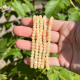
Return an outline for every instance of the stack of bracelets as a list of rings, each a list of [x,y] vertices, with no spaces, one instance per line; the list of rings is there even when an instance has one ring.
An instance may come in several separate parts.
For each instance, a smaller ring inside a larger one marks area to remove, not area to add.
[[[51,35],[51,30],[53,18],[52,16],[49,21],[49,25],[47,28],[47,20],[46,16],[43,16],[43,19],[41,15],[39,16],[34,15],[33,18],[33,26],[32,41],[32,49],[30,61],[30,67],[33,68],[38,69],[36,68],[41,69],[39,68],[44,69],[44,64],[46,60],[46,69],[49,70],[50,69],[49,64],[49,57],[50,49]],[[48,31],[48,40],[46,40],[46,34]]]

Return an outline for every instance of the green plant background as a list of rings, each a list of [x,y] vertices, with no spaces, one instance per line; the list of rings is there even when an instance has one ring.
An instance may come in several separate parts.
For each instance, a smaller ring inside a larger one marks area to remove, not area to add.
[[[10,60],[10,64],[9,64],[4,67],[0,69],[0,80],[7,80],[5,79],[10,80],[10,79],[15,80],[80,80],[80,76],[77,74],[67,70],[67,69],[60,67],[58,67],[52,66],[48,72],[46,69],[41,70],[43,69],[31,69],[29,65],[24,64],[24,58],[29,57],[30,57],[31,53],[31,51],[23,50],[17,48],[15,44],[15,42],[17,39],[32,40],[29,38],[19,37],[12,34],[12,32],[9,32],[5,34],[1,37],[0,38],[0,59],[4,59],[7,64],[8,60]],[[27,17],[33,17],[34,13],[36,15],[43,15],[41,16],[46,15],[48,19],[49,18],[52,16],[54,17],[54,19],[60,20],[64,20],[68,21],[66,20],[76,21],[80,21],[80,9],[79,7],[74,5],[72,2],[72,0],[47,0],[47,2],[46,7],[43,3],[42,6],[44,6],[40,9],[38,9],[34,10],[34,5],[32,4],[36,1],[35,0],[31,1],[32,0],[0,0],[0,18],[2,17],[3,11],[4,10],[3,5],[6,5],[10,7],[11,9],[13,6],[14,10],[5,10],[5,14],[4,15],[7,21],[8,22],[0,23],[0,26],[2,29],[4,25],[6,30],[7,31],[12,25],[13,23],[15,26],[19,25],[17,26],[21,25],[20,22],[21,19],[19,19],[19,22],[15,21],[9,21],[10,18],[13,14],[16,18],[17,17],[21,16],[22,18]],[[57,58],[58,54],[57,56],[54,52],[52,55],[52,57],[56,56]],[[78,3],[79,5],[80,1],[80,0],[76,0],[74,1]],[[1,34],[1,29],[0,32]],[[14,59],[17,58],[16,60]]]

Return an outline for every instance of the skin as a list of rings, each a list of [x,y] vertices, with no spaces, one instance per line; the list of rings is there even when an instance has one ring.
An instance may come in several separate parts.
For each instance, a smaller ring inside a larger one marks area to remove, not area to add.
[[[67,68],[67,69],[79,74],[80,74],[80,33],[79,35],[80,31],[80,22],[70,21],[65,21],[53,20],[51,35],[51,42],[54,42],[50,44],[50,52],[53,53],[58,53],[59,55],[59,57],[49,57],[49,65],[52,66],[61,66]],[[31,39],[32,35],[32,28],[31,28],[33,25],[33,19],[31,18],[24,18],[21,20],[21,24],[24,26],[18,26],[14,27],[13,31],[15,35],[20,36],[26,37],[30,37]],[[20,39],[16,41],[16,46],[21,49],[30,50],[31,50],[32,42],[30,41],[24,40],[20,40]],[[26,64],[30,64],[30,58],[26,58],[25,60],[24,58],[24,63]],[[49,20],[47,20],[47,25],[49,24]],[[57,44],[53,43],[55,42],[59,43]]]

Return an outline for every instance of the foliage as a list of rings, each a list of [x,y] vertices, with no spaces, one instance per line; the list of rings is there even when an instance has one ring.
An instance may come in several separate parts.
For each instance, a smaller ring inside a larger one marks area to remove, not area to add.
[[[49,17],[54,16],[58,13],[63,9],[64,9],[68,6],[70,6],[70,4],[69,0],[65,1],[66,0],[52,0],[48,2],[46,6],[46,9],[45,13],[48,18],[51,18]]]
[[[7,80],[6,75],[0,74],[0,80],[6,80],[6,78]]]
[[[80,0],[75,0],[75,1],[80,3]]]
[[[5,80],[6,78],[4,75],[7,75],[7,79],[8,80],[12,79],[13,80],[50,80],[48,79],[53,80],[78,80],[80,79],[79,75],[76,74],[72,72],[67,70],[67,69],[60,67],[51,67],[49,71],[40,69],[31,69],[29,65],[24,64],[24,62],[23,62],[26,57],[30,57],[31,53],[31,51],[23,50],[17,48],[15,44],[15,41],[20,38],[23,39],[28,40],[32,40],[29,38],[19,37],[14,35],[10,32],[9,32],[5,34],[1,37],[0,38],[0,59],[4,59],[7,64],[8,60],[10,61],[10,64],[7,65],[0,70],[0,80]],[[20,15],[22,18],[27,17],[31,17],[35,14],[36,15],[46,15],[48,19],[49,18],[52,16],[56,19],[59,20],[65,20],[80,21],[80,9],[77,5],[77,7],[73,4],[72,0],[48,0],[47,5],[46,3],[46,7],[43,3],[42,6],[44,6],[40,9],[38,9],[34,10],[33,2],[29,0],[0,0],[0,5],[2,9],[0,9],[0,18],[2,17],[3,11],[5,12],[4,15],[6,19],[7,22],[0,23],[0,28],[3,28],[4,25],[7,32],[11,27],[13,23],[15,26],[20,25],[21,25],[20,22],[21,19],[20,19],[17,21],[9,21],[12,15],[14,15],[17,19]],[[5,10],[3,7],[4,4],[10,7],[11,9],[13,6],[14,10],[13,9]],[[52,57],[56,56],[56,57],[59,55],[53,54]],[[80,1],[80,0],[74,0],[79,3]],[[1,29],[0,31],[1,33]]]

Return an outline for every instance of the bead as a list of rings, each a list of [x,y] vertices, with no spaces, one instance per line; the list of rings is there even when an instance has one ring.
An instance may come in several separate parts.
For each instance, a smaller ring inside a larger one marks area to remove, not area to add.
[[[35,34],[32,34],[32,36],[35,36]]]
[[[33,18],[33,27],[32,42],[32,53],[31,51],[32,55],[31,53],[31,59],[30,57],[31,61],[30,67],[33,68],[33,67],[34,66],[35,70],[37,67],[40,68],[40,66],[43,70],[44,66],[44,60],[46,59],[47,64],[46,62],[46,68],[49,69],[50,69],[49,64],[49,60],[48,56],[50,52],[50,46],[51,36],[51,32],[52,22],[53,18],[51,17],[49,21],[49,25],[48,29],[47,26],[46,22],[47,24],[47,19],[45,15],[42,19],[42,16],[41,15],[39,16],[34,15]],[[48,30],[48,42],[46,45],[46,33]],[[35,63],[33,66],[33,64],[33,57],[35,60],[34,64]],[[35,38],[36,36],[36,40]],[[34,57],[35,55],[35,58]]]
[[[34,54],[31,54],[31,57],[34,57]]]
[[[33,57],[30,58],[33,59]]]
[[[46,53],[45,49],[43,52],[44,53]]]
[[[36,64],[39,62],[35,61],[35,65]]]
[[[37,66],[34,66],[34,69],[37,69]]]
[[[49,68],[51,67],[47,67],[47,70],[51,69]]]
[[[33,68],[33,65],[30,65],[31,68]]]

